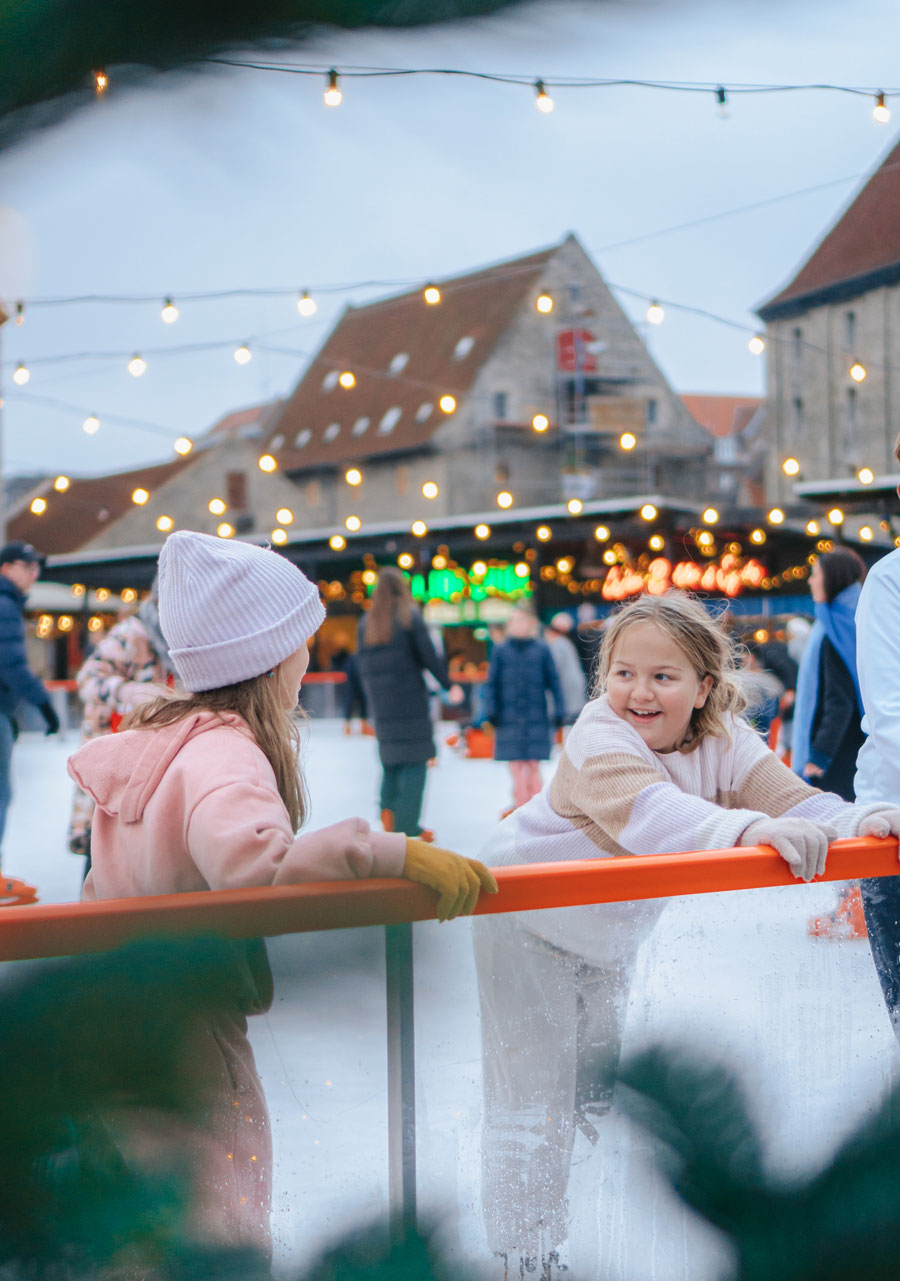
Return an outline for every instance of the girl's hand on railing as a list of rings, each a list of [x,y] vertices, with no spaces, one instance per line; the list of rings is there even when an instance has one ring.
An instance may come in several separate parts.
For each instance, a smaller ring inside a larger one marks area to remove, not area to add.
[[[478,860],[469,859],[416,838],[406,837],[406,853],[403,874],[410,879],[426,886],[438,892],[437,915],[440,921],[450,920],[459,915],[472,914],[480,892],[497,893],[497,882],[487,867]]]
[[[881,837],[900,836],[900,808],[887,808],[867,815],[859,822],[856,835],[861,836]]]
[[[827,824],[813,822],[795,817],[761,818],[750,825],[741,836],[739,844],[743,846],[764,845],[773,847],[788,864],[795,876],[808,882],[824,873],[829,842],[838,838],[837,829]]]

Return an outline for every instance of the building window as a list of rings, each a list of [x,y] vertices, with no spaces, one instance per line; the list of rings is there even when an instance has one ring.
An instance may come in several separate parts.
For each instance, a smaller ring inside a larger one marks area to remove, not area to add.
[[[852,353],[854,351],[856,343],[856,317],[854,311],[847,311],[844,318],[845,324],[845,346],[848,351]]]
[[[284,438],[283,434],[279,433],[272,438],[269,442],[269,450],[274,452],[280,449],[284,444]]]
[[[508,465],[504,463],[499,463],[496,467],[494,477],[495,483],[500,484],[508,483],[510,479],[510,469]]]
[[[646,401],[645,412],[645,425],[648,426],[655,424],[657,420],[658,410],[658,403],[655,398],[651,398]]]
[[[395,474],[395,488],[398,495],[404,495],[407,493],[409,480],[408,471],[408,466],[400,464],[396,467]]]
[[[325,442],[330,442],[337,438],[340,431],[340,424],[336,422],[333,422],[326,427],[323,434],[323,438]]]
[[[858,403],[857,390],[854,386],[847,388],[847,423],[848,433],[854,433],[857,427],[858,415]]]
[[[792,348],[794,360],[798,362],[802,359],[803,353],[803,332],[801,328],[794,328],[792,336],[793,340],[793,344]]]
[[[462,360],[468,355],[474,345],[475,341],[474,336],[469,335],[465,335],[458,340],[454,350],[454,358],[457,360]]]
[[[403,371],[407,364],[409,357],[407,353],[399,353],[394,356],[390,362],[389,369],[390,373],[396,375]]]
[[[369,417],[366,416],[362,416],[355,421],[352,428],[352,435],[355,437],[362,435],[368,428],[370,421]]]
[[[335,370],[330,370],[325,376],[322,383],[322,390],[326,391],[330,391],[337,385],[339,377],[339,371]]]
[[[508,414],[508,394],[502,391],[493,393],[493,406],[494,418],[498,421],[506,421]]]
[[[420,405],[415,416],[417,423],[421,424],[427,421],[433,411],[433,404],[429,402],[425,402]]]
[[[247,492],[247,477],[245,472],[228,472],[226,476],[226,498],[229,509],[238,512],[244,512],[248,509]]]
[[[309,507],[315,507],[319,506],[320,496],[319,482],[315,479],[311,479],[307,483],[305,491],[306,497],[306,502]]]
[[[294,443],[296,449],[304,448],[311,438],[312,433],[310,428],[302,428],[297,434]]]
[[[391,432],[400,418],[403,410],[399,407],[395,406],[386,411],[379,423],[378,430],[380,434],[387,434]]]
[[[796,396],[793,401],[794,423],[794,427],[795,433],[801,433],[804,425],[804,406],[802,398]]]

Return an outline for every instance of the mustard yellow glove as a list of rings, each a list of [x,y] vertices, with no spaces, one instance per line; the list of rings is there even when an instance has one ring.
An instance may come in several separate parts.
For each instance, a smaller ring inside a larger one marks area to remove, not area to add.
[[[471,914],[482,889],[489,893],[497,893],[497,883],[487,867],[478,860],[469,859],[416,838],[407,837],[403,875],[438,892],[437,915],[440,921],[450,920],[461,914]]]

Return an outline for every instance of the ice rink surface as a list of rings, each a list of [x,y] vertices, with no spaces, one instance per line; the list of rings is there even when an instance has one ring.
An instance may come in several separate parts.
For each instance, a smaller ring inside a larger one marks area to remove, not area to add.
[[[835,891],[826,884],[673,899],[641,953],[628,1016],[625,1053],[668,1035],[738,1064],[774,1161],[789,1176],[817,1167],[855,1124],[871,1113],[897,1076],[897,1052],[865,941],[818,941],[807,936],[806,919],[832,905]],[[345,1231],[387,1212],[387,1152],[383,931],[370,929],[281,938],[270,942],[277,996],[270,1014],[250,1021],[253,1043],[272,1113],[276,1152],[274,1228],[279,1262],[308,1261]],[[440,1221],[447,1246],[480,1275],[501,1279],[504,1270],[487,1253],[479,1209],[481,1088],[478,1010],[468,922],[415,926],[418,1187],[422,1215]],[[578,1135],[570,1191],[571,1232],[566,1257],[571,1281],[706,1281],[728,1269],[721,1242],[684,1212],[654,1170],[648,1140],[615,1114],[603,1120],[596,1150]],[[64,763],[78,743],[74,731],[62,740],[24,734],[14,752],[14,799],[5,842],[4,871],[38,884],[43,903],[74,900],[79,894],[82,861],[67,853],[65,837],[72,791]],[[442,728],[438,762],[429,775],[424,817],[443,845],[474,856],[510,798],[506,765],[462,758],[444,744]],[[310,721],[303,750],[314,828],[354,814],[376,821],[379,769],[374,739],[343,735],[340,721]]]

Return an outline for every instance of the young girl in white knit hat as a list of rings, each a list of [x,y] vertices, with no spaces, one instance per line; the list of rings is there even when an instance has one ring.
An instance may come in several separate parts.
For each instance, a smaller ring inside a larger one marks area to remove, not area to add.
[[[499,826],[481,853],[495,866],[762,845],[774,846],[796,877],[809,880],[824,871],[828,841],[839,836],[900,834],[900,809],[889,803],[853,806],[835,795],[818,791],[794,775],[740,716],[745,704],[726,634],[699,602],[677,591],[658,597],[647,595],[615,614],[603,633],[597,689],[568,736],[552,782]],[[507,1258],[508,1274],[556,1275],[554,1253],[568,1236],[567,1184],[576,1128],[596,1144],[600,1119],[611,1106],[625,1012],[637,953],[665,906],[665,899],[482,916],[473,923],[481,1012],[485,1106],[482,1198],[489,1243]]]
[[[159,560],[159,619],[185,693],[166,693],[132,711],[119,734],[91,740],[69,759],[69,774],[95,800],[91,870],[84,887],[85,899],[111,898],[379,876],[406,876],[438,891],[437,914],[441,920],[472,911],[481,889],[496,892],[496,882],[482,864],[398,833],[375,832],[359,817],[297,837],[306,809],[292,713],[309,660],[308,641],[322,623],[325,612],[315,588],[297,568],[275,551],[183,530],[169,536]],[[208,1115],[190,1139],[197,1170],[193,1228],[201,1239],[270,1251],[271,1143],[267,1108],[246,1032],[246,1014],[266,1009],[272,997],[272,979],[262,942],[240,953],[246,996],[241,1008],[208,1018],[191,1047],[191,1072],[206,1082],[216,1082]]]

